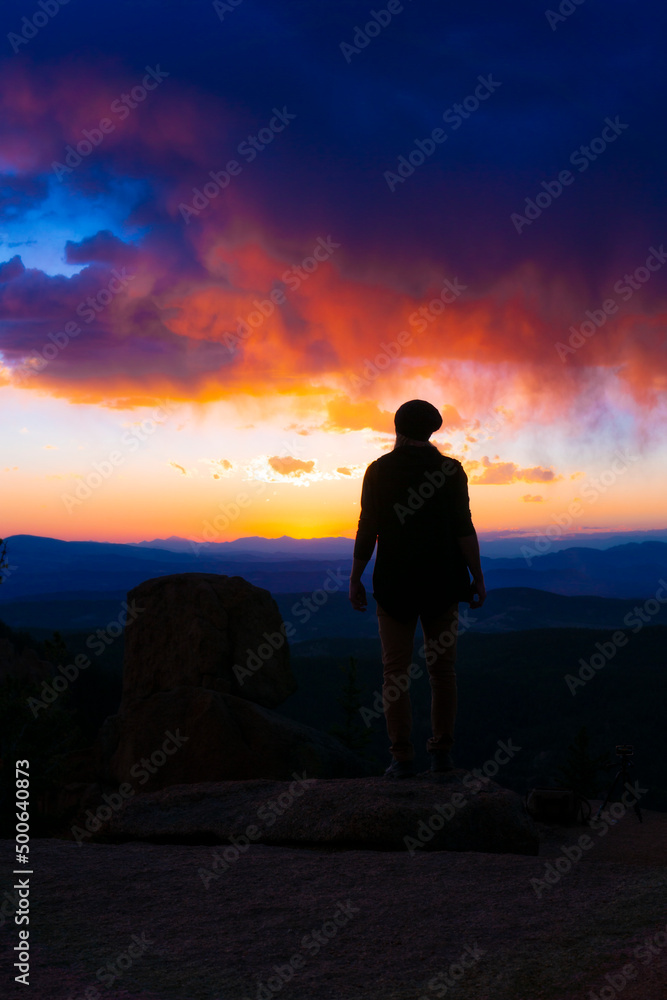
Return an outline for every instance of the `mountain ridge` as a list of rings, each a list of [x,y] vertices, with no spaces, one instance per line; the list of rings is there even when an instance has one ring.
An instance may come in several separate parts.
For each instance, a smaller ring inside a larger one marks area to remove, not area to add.
[[[353,540],[339,539],[347,544],[347,551],[246,552],[241,550],[205,550],[197,553],[177,552],[128,543],[68,541],[29,535],[15,535],[6,539],[8,564],[0,591],[0,603],[34,594],[79,591],[127,591],[149,578],[177,573],[198,572],[241,576],[274,594],[319,591],[333,571],[339,583],[338,590],[346,590],[352,562]],[[667,542],[642,540],[600,550],[579,545],[526,558],[481,556],[487,590],[521,586],[566,595],[585,595],[622,598],[653,597],[667,587]],[[372,592],[372,561],[363,575],[368,590]]]

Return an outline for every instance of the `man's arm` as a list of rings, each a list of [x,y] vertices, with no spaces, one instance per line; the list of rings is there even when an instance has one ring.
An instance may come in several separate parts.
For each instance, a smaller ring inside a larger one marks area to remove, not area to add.
[[[472,599],[469,603],[471,608],[480,608],[484,602],[486,597],[486,593],[483,573],[481,565],[479,544],[476,532],[467,536],[458,537],[457,541],[465,559],[473,578],[472,593]],[[474,595],[477,595],[478,601],[474,600]]]
[[[354,610],[365,611],[367,608],[367,598],[365,588],[361,580],[361,576],[369,560],[353,559],[353,567],[350,579],[348,596]]]
[[[350,577],[350,581],[359,582],[367,565],[370,560],[369,558],[360,558],[354,557],[352,569]]]
[[[468,489],[468,477],[461,466],[459,475],[455,478],[454,495],[453,522],[454,532],[460,549],[473,578],[471,608],[480,608],[484,602],[486,595],[483,572],[481,564],[478,538],[471,517]],[[474,601],[475,594],[479,600]]]
[[[458,543],[468,566],[474,579],[483,579],[483,573],[481,565],[479,544],[476,532],[467,536],[458,538]]]
[[[373,554],[377,537],[377,520],[373,485],[374,477],[371,464],[367,469],[363,479],[361,498],[361,508],[353,555],[353,564],[350,577],[349,598],[354,609],[362,611],[366,610],[367,604],[366,592],[361,580],[362,575]]]

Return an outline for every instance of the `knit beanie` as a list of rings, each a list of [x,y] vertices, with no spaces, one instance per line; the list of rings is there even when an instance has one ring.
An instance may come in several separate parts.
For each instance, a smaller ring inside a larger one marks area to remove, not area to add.
[[[415,399],[402,404],[396,412],[394,420],[396,433],[414,440],[427,441],[431,434],[438,430],[442,425],[442,418],[435,406],[425,400]]]

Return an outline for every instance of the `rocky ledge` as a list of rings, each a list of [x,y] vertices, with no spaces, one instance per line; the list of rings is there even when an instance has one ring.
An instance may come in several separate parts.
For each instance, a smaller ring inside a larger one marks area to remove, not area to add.
[[[169,786],[153,793],[133,796],[94,834],[95,840],[108,842],[139,841],[182,844],[213,843],[230,845],[220,853],[222,864],[244,852],[252,844],[389,851],[468,851],[538,855],[539,831],[528,814],[519,795],[487,779],[477,780],[468,771],[457,770],[443,776],[427,775],[398,781],[381,777],[344,779],[310,778],[306,772],[294,772],[292,781],[253,780],[213,782]]]

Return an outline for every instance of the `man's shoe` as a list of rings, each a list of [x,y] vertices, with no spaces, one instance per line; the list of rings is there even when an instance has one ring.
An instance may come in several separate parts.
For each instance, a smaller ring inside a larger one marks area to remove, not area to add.
[[[448,751],[438,750],[431,753],[431,763],[430,770],[434,773],[442,773],[451,771],[454,769],[454,765],[451,753]]]
[[[385,777],[398,779],[414,777],[416,773],[415,765],[413,760],[403,761],[394,760],[384,773]]]

